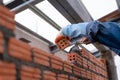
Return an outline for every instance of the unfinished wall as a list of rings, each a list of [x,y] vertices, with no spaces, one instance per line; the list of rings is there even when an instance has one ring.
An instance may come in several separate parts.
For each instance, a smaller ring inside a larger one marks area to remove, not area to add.
[[[47,51],[47,52],[51,52],[49,50],[49,46],[48,48],[49,44],[48,43],[41,40],[31,34],[30,34],[19,28],[16,28],[15,31],[14,31],[17,39],[23,38],[30,41],[30,43],[27,43],[34,47],[37,47]]]
[[[42,46],[46,44],[40,43],[41,46],[39,48],[31,46],[31,45],[26,43],[22,41],[17,39],[14,35],[16,35],[12,32],[16,29],[15,28],[14,13],[10,12],[9,10],[4,7],[0,6],[0,12],[3,14],[0,14],[1,18],[0,16],[0,29],[1,27],[0,36],[0,80],[108,80],[106,68],[105,64],[105,61],[98,60],[93,56],[89,53],[83,50],[81,51],[81,55],[79,55],[75,53],[69,53],[67,56],[67,60],[63,60],[55,55],[50,53],[46,50],[44,50]],[[77,59],[77,63],[76,61]]]

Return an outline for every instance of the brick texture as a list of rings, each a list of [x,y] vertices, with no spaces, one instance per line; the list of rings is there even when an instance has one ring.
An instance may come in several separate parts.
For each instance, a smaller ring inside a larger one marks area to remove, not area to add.
[[[64,61],[64,71],[71,73],[72,73],[72,71],[73,67],[72,69],[73,66],[70,62]]]
[[[83,57],[89,58],[89,54],[91,54],[83,49],[80,50]]]
[[[15,30],[15,22],[14,17],[15,13],[14,12],[10,12],[8,9],[1,5],[0,6],[0,25],[1,25],[11,30]]]
[[[40,64],[46,66],[50,66],[49,60],[51,60],[49,58],[51,54],[41,49],[35,48],[31,49],[33,50],[34,56],[34,61],[35,63]]]
[[[86,69],[82,68],[81,69],[81,76],[85,78],[87,77],[87,74]]]
[[[51,60],[51,67],[55,69],[62,70],[63,68],[63,63],[62,59],[54,55],[52,55],[50,56]]]
[[[67,57],[69,58],[65,61],[58,57],[42,49],[40,49],[36,47],[32,47],[28,44],[19,40],[18,40],[14,37],[6,38],[2,38],[5,36],[10,34],[3,34],[1,30],[0,35],[0,80],[108,80],[107,69],[106,70],[105,60],[103,59],[98,60],[98,59],[94,57],[91,53],[88,52],[83,49],[81,49],[81,55],[76,53],[68,53]],[[0,25],[4,26],[7,30],[13,32],[14,28],[15,30],[15,25],[14,16],[15,14],[8,9],[0,5]],[[71,44],[68,37],[59,36],[55,41],[58,46],[60,49],[64,49]],[[8,53],[4,53],[4,47],[8,47]],[[5,45],[5,40],[7,44],[8,42],[8,45]]]
[[[0,80],[16,80],[16,67],[14,63],[4,62],[6,61],[0,61]]]
[[[68,80],[68,76],[63,74],[58,74],[58,80]]]
[[[21,80],[40,80],[41,76],[40,77],[41,72],[40,69],[32,67],[26,66],[22,66],[20,74],[21,74]]]
[[[72,63],[79,63],[77,64],[82,65],[83,61],[83,59],[79,54],[75,53],[69,53],[67,56],[68,61]]]
[[[81,68],[75,65],[73,65],[73,73],[78,76],[81,76]]]
[[[70,42],[68,37],[60,36],[55,40],[55,42],[60,49],[64,49],[69,46],[70,46],[71,43]]]
[[[78,80],[78,78],[71,76],[70,75],[70,80]]]
[[[31,53],[31,49],[30,45],[27,44],[21,41],[14,38],[10,38],[9,43],[9,47],[8,45],[9,49],[9,55],[15,58],[22,60],[28,61],[32,61]]]
[[[54,72],[48,71],[44,71],[43,74],[44,76],[44,80],[56,80],[57,78],[56,79],[56,74]]]
[[[2,32],[0,32],[0,54],[3,54],[4,48],[4,41]]]

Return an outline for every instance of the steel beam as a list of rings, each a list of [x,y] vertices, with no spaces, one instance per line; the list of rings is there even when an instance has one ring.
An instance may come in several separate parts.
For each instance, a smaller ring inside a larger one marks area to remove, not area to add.
[[[51,19],[46,15],[39,9],[36,7],[29,4],[29,9],[31,10],[40,17],[42,18],[50,24],[55,28],[58,30],[60,30],[62,28]]]
[[[44,0],[14,0],[14,1],[6,5],[5,6],[10,9],[12,10],[10,11],[13,11],[17,13],[18,13],[28,8],[28,5],[27,4],[35,5],[36,4]]]
[[[119,10],[120,12],[120,0],[116,0]]]
[[[47,0],[63,15],[63,16],[67,18],[65,19],[67,19],[72,23],[76,23],[80,22],[89,21],[93,20],[88,12],[80,0]]]
[[[69,12],[70,9],[72,12],[72,14],[74,10],[73,10],[71,6],[70,8],[70,6],[67,2],[66,0],[60,0],[63,1],[64,4],[63,4],[57,0],[48,0],[61,14],[69,21],[72,23],[76,23],[77,22],[75,18],[74,19],[73,15],[70,14],[70,10]],[[79,18],[78,16],[79,20],[79,21],[83,21]],[[63,5],[66,4],[66,6]],[[69,10],[68,10],[68,9],[69,9]]]

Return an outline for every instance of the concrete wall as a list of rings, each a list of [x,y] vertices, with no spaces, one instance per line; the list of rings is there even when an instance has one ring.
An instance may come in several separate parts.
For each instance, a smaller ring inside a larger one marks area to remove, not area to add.
[[[15,31],[16,38],[18,39],[23,38],[30,41],[31,42],[27,44],[29,44],[33,47],[36,47],[44,50],[50,53],[51,53],[51,52],[49,48],[49,44],[46,42],[38,38],[33,35],[28,33],[29,32],[26,32],[23,30],[17,27]],[[59,51],[53,54],[55,54],[55,55],[63,59],[64,60],[68,59],[67,58],[67,53],[63,51]]]
[[[33,48],[34,47],[40,48],[46,51],[51,52],[49,50],[49,46],[48,48],[49,44],[43,41],[36,37],[31,34],[30,34],[19,28],[16,28],[15,33],[17,39],[24,38],[30,41],[29,45],[30,44]]]

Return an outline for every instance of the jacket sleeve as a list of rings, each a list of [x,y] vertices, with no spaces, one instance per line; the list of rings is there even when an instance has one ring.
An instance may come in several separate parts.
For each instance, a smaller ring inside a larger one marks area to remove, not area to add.
[[[62,31],[61,29],[63,35],[66,36],[68,36],[72,38],[75,38],[81,35],[86,35],[86,27],[88,23],[80,23],[76,24],[72,24],[67,26],[63,28],[62,27]]]
[[[96,21],[94,21],[88,24],[86,29],[87,31],[87,35],[88,39],[92,42],[95,42],[96,41],[105,45],[109,47],[113,47],[112,48],[120,50],[120,45],[119,47],[120,43],[120,25],[119,27],[118,23],[112,22],[103,22],[103,23]]]
[[[101,24],[100,23],[99,21],[94,21],[90,22],[87,26],[86,31],[87,32],[86,35],[87,33],[87,38],[92,42],[96,42],[97,41],[96,37],[99,30],[99,27],[97,27]]]
[[[113,48],[110,47],[110,50],[114,51],[116,54],[120,56],[120,50]]]

